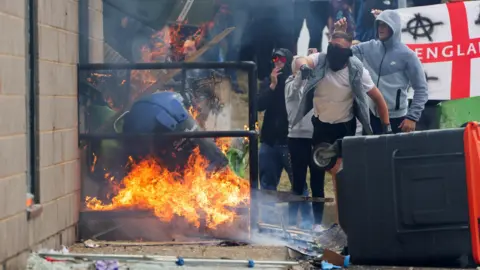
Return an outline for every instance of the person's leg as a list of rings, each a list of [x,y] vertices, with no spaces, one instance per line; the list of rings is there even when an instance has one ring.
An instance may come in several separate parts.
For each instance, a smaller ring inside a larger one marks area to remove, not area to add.
[[[260,144],[259,157],[260,184],[261,188],[267,190],[277,190],[278,180],[280,176],[278,173],[279,167],[281,171],[281,164],[278,163],[277,153],[274,147],[264,143]]]
[[[343,126],[336,125],[335,130],[331,133],[334,134],[331,139],[337,141],[335,140],[341,139],[347,136],[353,136],[355,135],[356,123],[356,119],[354,118],[348,122],[344,123],[343,122]],[[334,168],[333,168],[328,172],[331,174],[333,187],[334,187],[336,214],[336,223],[339,224],[338,217],[338,198],[337,189],[336,174],[341,163],[341,159],[340,158]]]
[[[329,138],[331,137],[330,124],[323,123],[317,117],[312,117],[312,122],[314,129],[312,140],[312,148],[323,142],[331,143]],[[320,188],[321,183],[325,183],[325,175],[326,171],[322,168],[320,168],[314,164],[313,165],[316,169],[313,175],[312,170],[310,171],[311,175],[310,181],[312,193],[313,198],[318,194],[320,194],[320,190],[324,191],[324,187]],[[321,230],[321,225],[323,217],[323,208],[324,204],[318,203],[312,203],[314,222],[313,230]]]
[[[310,11],[307,17],[307,25],[309,32],[310,37],[309,48],[316,48],[320,53],[322,50],[321,46],[322,48],[323,31],[326,26],[328,21],[329,11],[329,1],[309,1],[309,9]]]
[[[294,138],[289,138],[289,149],[291,161],[293,178],[292,189],[293,194],[298,195],[303,195],[306,188],[307,187],[306,182],[307,168],[309,164],[309,153],[311,148],[310,139]],[[301,205],[306,203],[298,202],[290,202],[289,205],[289,225],[292,226],[296,225],[298,210]],[[302,220],[310,220],[310,210],[307,204],[307,207],[302,207]],[[307,144],[305,148],[305,140]]]
[[[278,161],[278,155],[275,147],[264,143],[260,144],[259,159],[260,183],[261,189],[277,191],[278,181],[282,168],[281,164]],[[267,203],[263,203],[261,207],[260,215],[262,221],[268,223],[273,224],[277,222],[277,220],[271,209],[275,207],[275,204]]]
[[[310,147],[310,152],[308,156],[310,157],[309,161],[310,181],[310,186],[312,193],[312,197],[325,197],[324,191],[325,175],[325,170],[320,169],[319,167],[314,164],[313,160],[312,151],[312,147]],[[313,210],[314,224],[322,224],[324,208],[324,202],[313,202],[312,205]],[[310,144],[312,144],[312,140],[310,140]]]
[[[314,117],[312,121],[314,128],[313,142],[314,146],[319,144],[323,142],[333,144],[336,140],[341,139],[346,136],[354,136],[356,128],[356,119],[354,118],[348,122],[345,123],[333,124],[324,123]],[[335,202],[338,198],[336,191],[336,183],[335,174],[333,170],[329,172],[332,176],[332,180],[335,192]],[[338,208],[337,210],[337,224],[338,222]]]
[[[277,170],[278,179],[277,180],[277,188],[279,184],[283,170],[285,170],[290,183],[292,183],[292,179],[293,179],[290,161],[290,156],[288,150],[288,145],[277,144],[276,146],[275,144],[276,157],[278,165]]]

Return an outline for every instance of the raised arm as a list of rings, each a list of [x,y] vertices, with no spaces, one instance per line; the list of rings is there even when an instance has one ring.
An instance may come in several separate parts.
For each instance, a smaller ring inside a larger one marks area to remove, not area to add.
[[[306,60],[306,57],[300,56],[296,56],[293,61],[292,66],[293,75],[287,79],[285,87],[285,99],[287,112],[289,123],[293,122],[299,107],[300,101],[303,94],[303,88],[302,86],[305,81],[302,78],[300,67],[303,65],[308,65],[308,60]]]
[[[275,86],[272,85],[270,80],[269,79],[265,79],[265,80],[261,82],[259,92],[257,98],[258,105],[257,109],[260,113],[261,112],[266,110],[273,94],[275,87]]]
[[[352,51],[354,55],[362,61],[365,60],[363,56],[366,49],[371,41],[361,42],[357,41],[355,45],[352,46]],[[347,28],[347,21],[345,17],[342,18],[335,22],[334,27],[334,31],[337,32],[337,31],[342,32],[346,32]],[[371,11],[372,15],[376,18],[381,12],[381,10],[379,10],[375,9]]]

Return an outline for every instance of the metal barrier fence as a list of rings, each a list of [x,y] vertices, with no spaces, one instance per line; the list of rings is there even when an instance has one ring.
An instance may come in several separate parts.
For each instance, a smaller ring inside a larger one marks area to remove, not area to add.
[[[111,140],[122,141],[133,138],[143,139],[148,138],[193,138],[248,137],[249,164],[250,200],[250,228],[254,228],[257,226],[258,210],[255,198],[256,194],[253,190],[258,189],[258,133],[256,129],[257,121],[257,104],[256,100],[257,90],[257,82],[256,65],[252,62],[212,62],[194,63],[178,62],[176,63],[158,63],[108,64],[104,63],[84,64],[78,64],[79,114],[79,143],[86,147],[88,155],[92,152],[89,148],[92,144],[99,143],[106,140]],[[107,71],[111,72],[126,71],[123,87],[127,88],[127,92],[130,96],[130,90],[129,79],[133,70],[171,70],[178,69],[182,71],[182,86],[181,91],[185,91],[186,71],[190,69],[236,69],[248,72],[248,130],[206,131],[196,131],[174,132],[162,134],[155,133],[145,134],[124,134],[111,132],[107,133],[90,130],[87,120],[86,113],[82,108],[86,101],[80,99],[85,99],[85,86],[86,74],[100,73]],[[80,216],[80,222],[82,222],[82,210]],[[80,231],[79,236],[85,235]],[[82,166],[88,164],[83,161]],[[89,168],[82,168],[83,172]],[[82,180],[82,190],[84,189]]]

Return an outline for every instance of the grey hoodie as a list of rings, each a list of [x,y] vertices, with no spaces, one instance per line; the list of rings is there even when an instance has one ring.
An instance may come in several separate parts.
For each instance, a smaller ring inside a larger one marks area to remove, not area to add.
[[[392,29],[393,33],[391,37],[385,42],[378,40],[371,40],[352,47],[354,55],[360,59],[369,71],[372,78],[383,95],[388,106],[390,118],[394,118],[405,117],[415,121],[419,120],[425,105],[428,100],[428,86],[422,64],[414,52],[401,42],[401,18],[397,11],[391,10],[384,10],[377,18],[375,22],[375,29],[377,29],[378,21],[383,21]],[[415,93],[409,109],[408,102],[407,91],[411,85]],[[374,102],[370,102],[371,111],[378,117],[378,114],[373,103]]]
[[[294,76],[289,76],[286,81],[285,88],[285,99],[288,118],[289,126],[289,131],[288,138],[307,138],[311,139],[313,135],[313,125],[311,119],[313,115],[313,109],[304,116],[299,123],[293,126],[292,124],[297,113],[298,112],[306,81],[302,81],[300,71]]]

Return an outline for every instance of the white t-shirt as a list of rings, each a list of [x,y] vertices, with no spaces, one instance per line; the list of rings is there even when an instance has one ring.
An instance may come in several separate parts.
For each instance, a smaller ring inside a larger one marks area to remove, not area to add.
[[[348,122],[354,117],[353,108],[353,93],[350,84],[348,67],[345,68],[336,72],[329,69],[327,70],[323,79],[317,84],[314,95],[314,114],[320,121],[333,124],[338,123]],[[367,92],[374,88],[375,85],[367,69],[364,68],[361,80],[363,85],[363,89]],[[309,56],[316,66],[318,62],[318,53]]]

